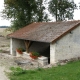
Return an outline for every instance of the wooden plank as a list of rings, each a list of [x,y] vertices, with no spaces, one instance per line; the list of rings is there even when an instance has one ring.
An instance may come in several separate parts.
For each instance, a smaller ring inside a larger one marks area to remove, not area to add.
[[[29,53],[29,49],[31,41],[24,41],[25,43],[27,53]]]

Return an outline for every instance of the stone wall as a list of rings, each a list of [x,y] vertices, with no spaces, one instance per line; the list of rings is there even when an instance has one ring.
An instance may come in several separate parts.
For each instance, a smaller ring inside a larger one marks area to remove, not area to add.
[[[53,63],[55,62],[56,63],[62,60],[67,60],[72,58],[76,58],[80,57],[80,26],[78,27],[63,37],[54,44],[51,44],[50,47],[51,47],[50,51],[51,49],[50,54],[50,59],[51,57],[50,62]]]
[[[21,48],[25,49],[25,47],[24,40],[17,39],[11,38],[10,41],[10,54],[14,55],[15,57],[16,55],[16,50],[17,48]]]

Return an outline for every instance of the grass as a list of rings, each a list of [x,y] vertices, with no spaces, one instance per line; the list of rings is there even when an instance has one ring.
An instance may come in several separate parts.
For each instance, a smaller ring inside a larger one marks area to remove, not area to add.
[[[30,70],[24,70],[20,68],[11,68],[12,71],[9,75],[10,80],[80,80],[80,61],[74,61],[76,62],[71,62],[63,66],[54,67],[46,69],[42,69]]]

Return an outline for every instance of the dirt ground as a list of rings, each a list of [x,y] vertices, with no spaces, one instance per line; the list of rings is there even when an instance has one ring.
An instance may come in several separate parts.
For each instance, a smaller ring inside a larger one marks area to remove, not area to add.
[[[6,72],[10,71],[10,67],[18,67],[18,65],[15,61],[18,59],[14,56],[10,55],[10,45],[9,47],[10,43],[10,40],[8,38],[1,36],[0,37],[0,80],[9,80],[5,73]]]
[[[1,56],[5,53],[6,55],[8,53],[9,55],[9,39],[8,39],[4,37],[0,36],[0,80],[9,80],[5,74],[6,68],[7,67],[2,64],[6,63],[4,61],[5,57]]]
[[[4,70],[5,72],[5,67],[1,67],[0,65],[0,80],[9,80],[5,74],[5,73]]]

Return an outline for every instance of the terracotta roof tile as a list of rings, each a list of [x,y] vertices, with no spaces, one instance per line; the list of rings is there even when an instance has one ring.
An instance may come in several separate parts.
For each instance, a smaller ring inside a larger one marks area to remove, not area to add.
[[[40,23],[42,22],[33,23],[23,28],[22,28],[11,34],[9,36],[13,38],[21,39],[35,41],[46,42],[50,43],[56,41],[57,40],[65,34],[66,34],[75,28],[79,25],[80,25],[80,21],[66,21],[62,22],[44,22]]]

